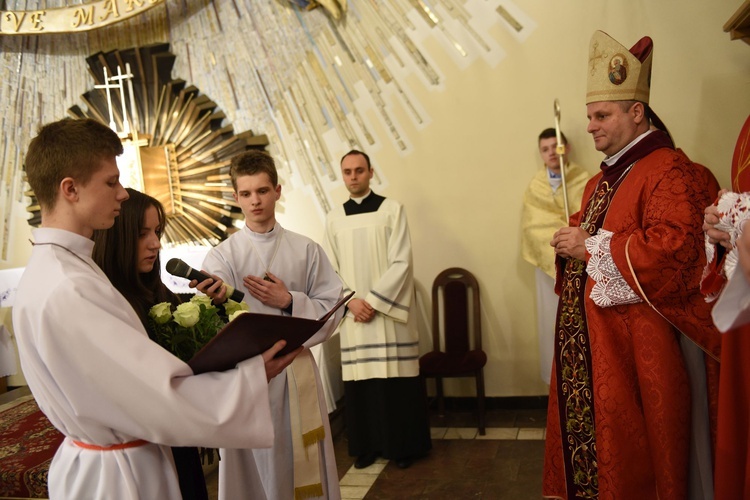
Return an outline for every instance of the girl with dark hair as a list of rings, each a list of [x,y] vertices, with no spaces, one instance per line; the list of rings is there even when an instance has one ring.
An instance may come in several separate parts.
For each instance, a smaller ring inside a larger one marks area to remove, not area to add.
[[[130,198],[122,204],[120,213],[111,229],[95,231],[93,238],[95,242],[93,258],[109,278],[112,283],[123,295],[133,307],[149,334],[148,311],[154,305],[161,302],[170,302],[176,305],[180,303],[179,298],[164,285],[160,277],[161,268],[159,258],[160,240],[167,222],[163,207],[159,201],[152,197],[131,188],[127,188]]]
[[[154,339],[148,319],[149,309],[159,302],[169,302],[176,306],[181,302],[178,296],[168,289],[160,279],[161,268],[159,259],[160,241],[166,222],[165,212],[160,202],[154,198],[131,188],[126,188],[130,198],[122,203],[120,213],[112,227],[106,230],[95,230],[93,237],[94,243],[93,258],[121,294],[126,298],[138,315],[150,337]],[[198,449],[194,447],[172,447],[176,467],[183,499],[207,500],[208,496]]]

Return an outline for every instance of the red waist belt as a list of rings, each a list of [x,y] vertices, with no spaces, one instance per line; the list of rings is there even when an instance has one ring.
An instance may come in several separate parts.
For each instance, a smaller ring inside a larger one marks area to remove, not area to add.
[[[130,448],[139,447],[150,443],[145,440],[140,439],[134,441],[116,444],[108,446],[102,446],[94,445],[75,440],[72,442],[77,446],[86,449],[90,450],[103,451],[107,451],[120,450]]]

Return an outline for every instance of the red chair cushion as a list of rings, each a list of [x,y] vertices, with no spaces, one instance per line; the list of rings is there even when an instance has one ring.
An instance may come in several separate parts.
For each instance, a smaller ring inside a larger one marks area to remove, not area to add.
[[[475,372],[485,366],[487,359],[486,353],[480,350],[474,350],[462,353],[448,353],[437,351],[432,351],[419,358],[420,371],[423,376],[434,377],[434,376],[445,377],[461,376]]]

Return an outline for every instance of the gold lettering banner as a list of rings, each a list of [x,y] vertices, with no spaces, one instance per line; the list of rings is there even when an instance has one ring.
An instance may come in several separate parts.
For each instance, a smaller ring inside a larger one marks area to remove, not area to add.
[[[59,33],[66,33],[91,30],[119,22],[141,13],[156,5],[164,2],[164,0],[101,0],[90,3],[61,8],[47,9],[32,11],[0,11],[0,35]]]

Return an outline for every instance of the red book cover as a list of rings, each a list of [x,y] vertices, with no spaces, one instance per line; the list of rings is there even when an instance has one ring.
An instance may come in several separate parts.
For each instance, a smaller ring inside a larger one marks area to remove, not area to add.
[[[225,371],[233,368],[240,362],[260,354],[272,347],[276,342],[283,339],[288,343],[276,356],[281,356],[296,349],[321,329],[330,317],[354,295],[353,291],[336,303],[334,307],[318,320],[288,316],[248,313],[241,314],[219,331],[188,363],[195,374],[213,371]]]

